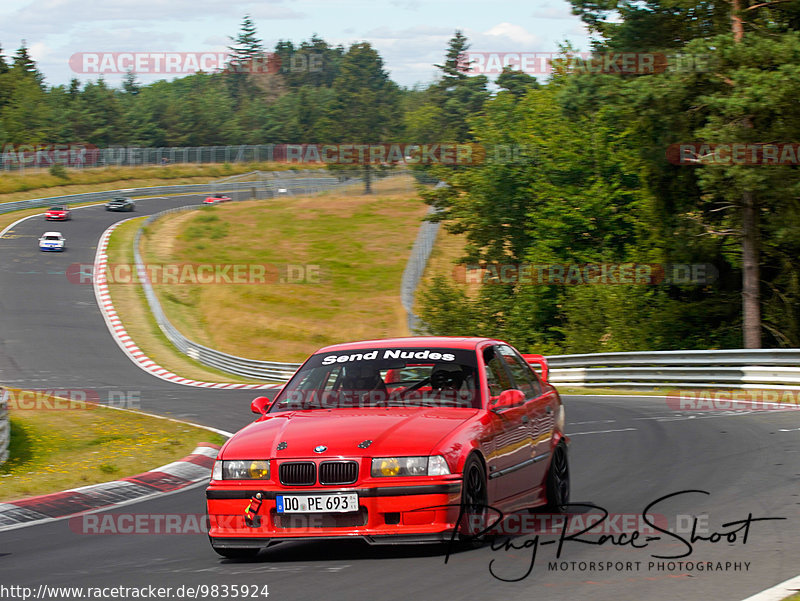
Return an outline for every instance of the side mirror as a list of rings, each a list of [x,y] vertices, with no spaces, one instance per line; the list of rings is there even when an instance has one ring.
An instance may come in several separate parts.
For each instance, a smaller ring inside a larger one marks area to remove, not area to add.
[[[539,366],[540,370],[540,377],[544,382],[548,382],[549,367],[546,359],[543,355],[533,354],[523,354],[522,356],[524,360],[528,363],[533,366]]]
[[[525,399],[524,393],[518,389],[509,389],[503,391],[499,396],[491,408],[493,410],[498,410],[517,406],[523,403]]]
[[[261,396],[255,398],[251,403],[251,411],[256,414],[263,415],[267,412],[272,402],[268,397]]]

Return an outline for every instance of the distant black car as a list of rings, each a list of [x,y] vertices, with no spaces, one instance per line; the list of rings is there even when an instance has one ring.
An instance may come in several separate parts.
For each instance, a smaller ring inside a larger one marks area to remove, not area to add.
[[[111,211],[135,211],[135,203],[133,199],[126,197],[114,197],[105,204],[106,210]]]

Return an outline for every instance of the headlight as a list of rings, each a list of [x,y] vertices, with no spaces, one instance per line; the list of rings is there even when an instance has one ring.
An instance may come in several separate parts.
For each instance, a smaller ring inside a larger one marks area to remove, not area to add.
[[[212,474],[213,480],[258,480],[269,479],[270,475],[269,461],[263,460],[228,460],[224,461],[216,460]]]
[[[446,462],[442,456],[421,456],[419,457],[399,457],[377,458],[372,458],[371,476],[376,477],[417,476],[449,475],[450,472]]]

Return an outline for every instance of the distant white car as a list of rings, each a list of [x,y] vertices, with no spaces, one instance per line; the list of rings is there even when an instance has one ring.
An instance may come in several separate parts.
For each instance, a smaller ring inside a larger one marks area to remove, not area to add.
[[[61,252],[65,250],[65,239],[60,232],[46,232],[39,239],[39,247],[41,251],[52,251]]]

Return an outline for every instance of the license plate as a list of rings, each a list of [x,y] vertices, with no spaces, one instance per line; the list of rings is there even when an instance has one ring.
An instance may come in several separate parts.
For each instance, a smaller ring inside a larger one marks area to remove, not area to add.
[[[359,507],[357,493],[340,494],[304,495],[276,495],[276,513],[341,513],[358,511]]]

